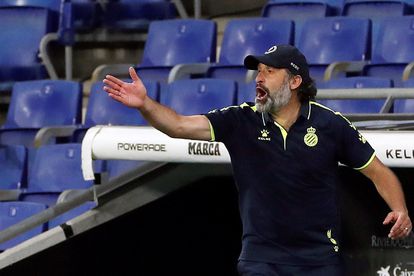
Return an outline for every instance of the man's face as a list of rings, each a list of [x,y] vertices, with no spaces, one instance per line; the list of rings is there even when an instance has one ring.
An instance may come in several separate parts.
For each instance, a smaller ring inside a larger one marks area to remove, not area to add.
[[[258,69],[258,74],[256,78],[256,94],[255,101],[256,107],[259,112],[269,112],[275,114],[284,106],[288,103],[290,99],[292,94],[290,88],[289,80],[289,76],[285,69],[280,69],[271,67],[263,64],[259,64]]]

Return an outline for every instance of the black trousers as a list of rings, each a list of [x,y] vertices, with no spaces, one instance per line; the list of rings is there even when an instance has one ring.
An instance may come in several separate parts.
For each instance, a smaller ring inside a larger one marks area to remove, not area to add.
[[[288,265],[275,264],[247,261],[240,260],[238,263],[237,268],[240,276],[299,276],[303,275],[310,276],[344,276],[343,269],[341,265],[334,265],[312,266]]]

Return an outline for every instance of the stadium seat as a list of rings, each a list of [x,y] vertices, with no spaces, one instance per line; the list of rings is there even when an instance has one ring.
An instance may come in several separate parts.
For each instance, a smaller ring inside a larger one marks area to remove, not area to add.
[[[184,115],[204,114],[212,110],[234,105],[236,98],[236,86],[235,81],[219,79],[194,79],[190,80],[178,80],[168,85],[168,89],[161,96],[160,102],[174,109],[177,112]]]
[[[293,20],[295,25],[294,39],[296,44],[299,38],[302,31],[304,25],[307,20],[317,18],[322,18],[331,15],[336,15],[340,14],[330,5],[329,1],[319,0],[270,0],[264,5],[262,12],[262,17],[268,17],[277,19],[282,20]]]
[[[251,81],[251,82],[244,84],[238,84],[237,103],[239,105],[245,102],[253,102],[255,101],[256,89],[256,83],[255,81]]]
[[[401,87],[402,85],[403,73],[405,68],[410,62],[414,61],[414,16],[402,16],[400,17],[392,17],[382,20],[380,26],[371,59],[371,63],[365,66],[363,73],[364,75],[388,78],[392,79],[395,87]]]
[[[216,25],[213,21],[207,20],[183,19],[170,20],[156,21],[151,23],[149,28],[147,40],[145,44],[142,60],[136,69],[139,76],[146,80],[154,80],[162,82],[166,82],[171,69],[175,65],[193,63],[208,63],[215,62],[216,54]]]
[[[7,229],[9,227],[46,209],[46,207],[44,204],[31,202],[0,202],[0,231]],[[40,225],[18,236],[0,244],[0,251],[3,251],[12,247],[20,243],[41,233],[46,229],[46,225]]]
[[[380,113],[384,104],[385,104],[385,99],[322,99],[317,101],[318,102],[329,107],[334,110],[343,113]],[[333,89],[350,89],[361,88],[359,89],[368,88],[388,88],[392,87],[392,81],[389,79],[378,78],[368,77],[351,77],[347,78],[343,78],[333,79],[329,81],[322,83],[318,84],[318,88]],[[349,94],[352,95],[352,92]]]
[[[169,75],[173,67],[180,64],[202,64],[215,62],[216,56],[216,23],[211,20],[183,19],[174,19],[172,20],[153,21],[150,25],[141,61],[135,68],[139,76],[144,80],[158,81],[165,84],[168,81]],[[106,74],[110,74],[122,77],[128,72],[128,68],[134,65],[128,64],[102,65],[96,68],[93,73],[93,81],[97,81],[103,79]]]
[[[409,13],[409,7],[405,1],[393,0],[345,0],[342,14],[346,16],[359,17],[374,19],[387,17],[392,16],[400,16]]]
[[[72,0],[70,1],[72,12],[72,25],[75,31],[79,32],[86,31],[90,31],[97,27],[101,24],[102,8],[100,3],[96,0]]]
[[[103,91],[103,83],[101,81],[92,84],[85,116],[85,122],[74,131],[72,139],[73,142],[81,142],[85,134],[87,129],[93,126],[98,125],[147,125],[148,123],[136,109],[127,107],[109,97],[107,93]],[[158,102],[159,86],[158,82],[144,81],[147,91],[147,95]]]
[[[393,112],[396,113],[414,113],[414,99],[395,99],[394,101]],[[414,78],[412,78],[402,82],[402,87],[405,88],[414,88]]]
[[[357,77],[339,78],[328,80],[330,81],[322,82],[318,83],[318,89],[329,89],[350,88],[388,88],[392,87],[392,80],[388,78],[369,77],[363,76]]]
[[[39,50],[39,56],[47,72],[41,76],[36,78],[21,78],[17,80],[41,79],[48,78],[57,79],[59,78],[50,56],[48,49],[49,44],[53,41],[58,41],[59,45],[63,45],[66,47],[65,54],[65,74],[67,80],[72,79],[72,47],[75,38],[73,26],[73,17],[71,13],[72,9],[72,2],[65,0],[0,0],[0,9],[5,9],[14,13],[14,20],[18,21],[14,23],[16,29],[11,31],[22,38],[27,36],[32,29],[35,31],[33,27],[40,23],[43,24],[43,15],[37,14],[41,12],[47,14],[47,32],[42,35],[42,43],[36,45],[35,51]],[[30,47],[38,40],[36,39],[26,46]],[[24,68],[17,69],[26,75]],[[25,17],[27,13],[36,18]],[[17,27],[23,24],[30,25],[30,26]],[[12,49],[21,49],[21,45]],[[30,33],[30,37],[33,35],[37,33]],[[24,21],[19,19],[25,18]],[[34,56],[37,58],[37,54]],[[24,41],[19,42],[24,43]]]
[[[0,183],[0,201],[11,200],[17,200],[20,194],[21,189],[25,188],[26,184],[27,162],[27,152],[25,147],[17,145],[13,145],[9,146],[0,146],[0,176],[1,174]]]
[[[75,143],[67,143],[69,144],[46,145],[40,147],[34,151],[33,157],[29,159],[28,183],[27,188],[22,192],[20,200],[31,202],[39,202],[51,206],[55,205],[60,194],[67,190],[78,190],[90,188],[93,184],[93,181],[84,181],[81,169],[81,144]]]
[[[310,68],[310,76],[318,82],[331,78],[346,76],[346,72],[350,72],[355,71],[360,72],[362,68],[369,56],[370,34],[371,27],[368,19],[364,19],[344,17],[328,17],[330,18],[312,19],[308,20],[303,28],[300,38],[296,46],[299,48],[306,57]],[[349,48],[345,45],[353,45]]]
[[[133,0],[124,0],[112,1],[114,0],[106,2],[103,18],[103,24],[105,28],[116,30],[143,31],[147,31],[150,22],[157,20],[173,19],[176,15],[175,6],[170,0],[143,0],[139,1]]]
[[[6,121],[0,129],[0,144],[7,145],[13,144],[16,145],[24,145],[28,147],[34,146],[34,139],[38,130],[45,127],[81,124],[81,108],[82,92],[80,82],[57,80],[40,80],[35,81],[18,82],[14,85],[11,99],[7,115]]]
[[[361,18],[368,18],[371,20],[372,28],[372,34],[371,32],[372,41],[371,52],[374,49],[379,30],[381,20],[392,16],[396,17],[405,15],[410,13],[410,5],[404,1],[394,0],[345,0],[344,4],[343,13],[344,16],[354,17]]]
[[[147,163],[147,162],[139,160],[106,160],[106,171],[108,175],[108,181],[110,181],[117,177],[141,166]]]
[[[326,106],[335,111],[340,112],[344,114],[361,113],[380,113],[383,106],[385,102],[385,99],[357,99],[359,100],[353,99],[343,99],[339,100],[333,99],[327,100],[318,100],[318,102]]]
[[[268,18],[246,18],[244,19],[236,19],[230,20],[227,24],[223,35],[223,39],[221,45],[219,61],[208,69],[207,76],[214,78],[222,78],[234,80],[240,82],[245,82],[247,70],[244,68],[243,63],[245,57],[250,54],[262,54],[273,45],[278,44],[293,44],[293,22],[289,20],[280,20]]]
[[[14,83],[18,81],[42,79],[49,77],[46,69],[38,56],[40,44],[43,37],[51,31],[51,15],[46,9],[38,8],[30,8],[25,9],[19,8],[0,8],[0,14],[2,30],[0,33],[0,91],[5,91],[10,92]]]

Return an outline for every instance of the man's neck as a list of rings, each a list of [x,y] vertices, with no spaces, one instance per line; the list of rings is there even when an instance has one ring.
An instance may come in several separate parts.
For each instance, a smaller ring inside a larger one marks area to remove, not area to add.
[[[296,121],[299,116],[301,105],[301,104],[298,98],[292,95],[292,97],[286,106],[282,107],[276,114],[272,113],[271,115],[273,120],[277,122],[280,125],[288,132],[291,127]]]

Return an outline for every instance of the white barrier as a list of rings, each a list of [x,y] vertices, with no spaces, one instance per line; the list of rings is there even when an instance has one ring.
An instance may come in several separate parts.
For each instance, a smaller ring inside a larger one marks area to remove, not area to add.
[[[151,127],[107,126],[96,126],[88,130],[82,143],[82,169],[85,180],[94,180],[94,175],[92,164],[92,159],[99,159],[144,160],[151,161],[176,162],[219,163],[230,163],[230,157],[226,148],[222,143],[170,138],[170,137]],[[376,151],[378,158],[391,167],[414,167],[414,132],[410,131],[361,131],[362,135],[369,141]]]
[[[230,163],[230,158],[227,150],[223,143],[182,139],[174,139],[151,127],[107,126],[96,126],[88,130],[82,143],[82,169],[85,180],[93,180],[94,176],[92,166],[92,159],[100,159],[105,160],[110,159],[133,160],[160,161],[167,162],[180,162],[219,163]]]

